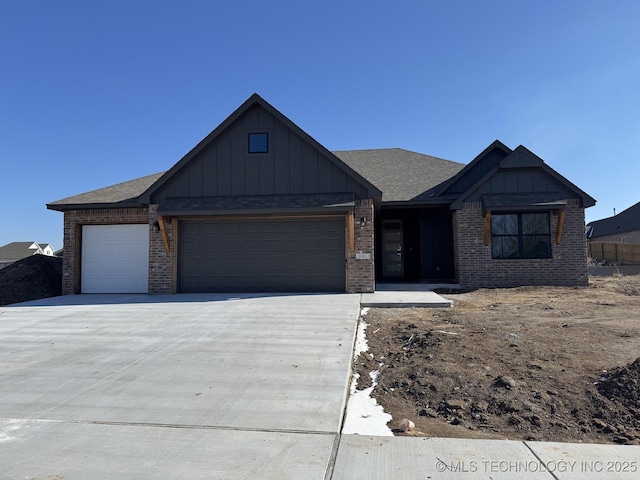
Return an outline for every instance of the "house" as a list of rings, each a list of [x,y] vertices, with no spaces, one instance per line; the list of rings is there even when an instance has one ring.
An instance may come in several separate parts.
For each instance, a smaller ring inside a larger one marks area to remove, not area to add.
[[[3,268],[19,260],[33,255],[40,254],[50,256],[54,255],[53,247],[49,244],[33,242],[13,242],[0,247],[0,268]]]
[[[636,243],[640,243],[640,202],[614,216],[591,222],[587,226],[587,235],[588,241],[611,242]]]
[[[497,287],[534,284],[586,285],[588,281],[584,211],[596,201],[544,163],[541,159],[521,145],[513,150],[496,140],[467,165],[399,149],[330,152],[256,93],[167,171],[49,203],[47,208],[64,212],[63,293],[96,292],[146,292],[160,294],[183,292],[318,291],[373,292],[376,281],[456,281],[464,287]]]

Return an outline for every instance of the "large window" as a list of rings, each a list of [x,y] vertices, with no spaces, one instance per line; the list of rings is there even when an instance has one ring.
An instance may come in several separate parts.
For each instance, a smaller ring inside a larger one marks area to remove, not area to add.
[[[550,220],[548,211],[543,213],[528,213],[492,214],[491,221],[492,258],[516,259],[521,258],[551,258]]]

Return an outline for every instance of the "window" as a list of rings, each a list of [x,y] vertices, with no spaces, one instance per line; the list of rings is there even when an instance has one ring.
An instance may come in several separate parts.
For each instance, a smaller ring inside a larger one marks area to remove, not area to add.
[[[250,133],[248,137],[248,153],[268,153],[268,133]]]
[[[551,244],[549,212],[539,213],[493,214],[491,220],[492,257],[498,259],[551,258]]]

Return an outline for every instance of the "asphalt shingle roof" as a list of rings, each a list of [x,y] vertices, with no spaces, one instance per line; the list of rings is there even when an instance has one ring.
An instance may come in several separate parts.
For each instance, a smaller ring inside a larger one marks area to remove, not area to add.
[[[463,164],[398,148],[382,149],[339,151],[332,153],[376,187],[383,192],[382,200],[386,202],[416,200],[423,199],[429,196],[429,190],[455,175],[463,168]],[[56,210],[78,206],[105,205],[109,204],[136,205],[137,198],[156,182],[165,172],[155,174],[65,198],[48,204],[49,208]]]
[[[39,250],[35,249],[29,249],[36,242],[13,242],[0,247],[0,260],[7,261],[17,261],[30,256],[34,255]]]
[[[372,183],[383,192],[382,202],[405,201],[423,199],[429,195],[429,190],[452,177],[463,168],[464,164],[459,163],[398,148],[387,149],[336,151],[332,153]]]
[[[84,193],[62,199],[48,204],[48,206],[55,207],[61,207],[69,205],[108,204],[120,203],[125,204],[135,204],[137,198],[162,176],[163,172],[154,174]]]
[[[591,227],[588,238],[593,239],[599,237],[618,234],[640,230],[640,202],[614,216],[588,223],[587,227]]]

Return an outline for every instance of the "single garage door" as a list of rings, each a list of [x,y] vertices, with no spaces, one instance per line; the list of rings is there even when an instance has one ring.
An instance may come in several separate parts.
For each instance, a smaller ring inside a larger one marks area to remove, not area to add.
[[[286,219],[235,219],[212,221],[181,221],[179,231],[179,254],[178,287],[180,292],[240,292],[345,291],[345,234],[344,217],[309,217]]]
[[[149,226],[145,224],[137,225],[84,225],[82,231],[81,288],[82,293],[148,293],[149,245]]]

